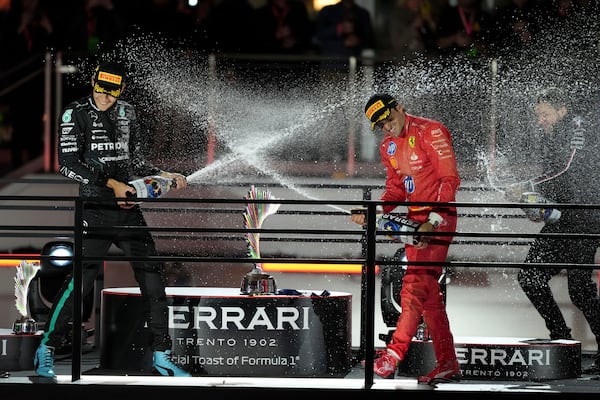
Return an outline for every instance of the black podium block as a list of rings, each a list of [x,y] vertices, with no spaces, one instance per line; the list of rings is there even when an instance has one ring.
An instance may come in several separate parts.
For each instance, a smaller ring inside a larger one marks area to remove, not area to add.
[[[33,369],[33,364],[34,354],[42,339],[42,332],[40,331],[35,334],[14,334],[12,329],[0,329],[0,370],[14,371],[27,370]]]
[[[243,295],[238,288],[167,287],[167,294],[169,309],[169,331],[172,338],[174,361],[192,373],[214,376],[256,376],[275,377],[298,376],[315,377],[344,376],[351,370],[351,293],[332,292],[325,296],[314,294],[322,292],[299,291],[300,295]],[[110,288],[102,291],[101,330],[101,352],[100,367],[105,369],[150,372],[152,363],[151,337],[144,318],[142,299],[138,288]]]
[[[572,340],[545,340],[530,338],[496,337],[456,337],[455,342],[455,347],[461,370],[464,379],[483,380],[512,380],[535,381],[576,378],[581,375],[581,342]],[[408,376],[419,376],[427,373],[435,367],[435,358],[432,341],[413,340],[404,360],[399,366],[399,373]]]

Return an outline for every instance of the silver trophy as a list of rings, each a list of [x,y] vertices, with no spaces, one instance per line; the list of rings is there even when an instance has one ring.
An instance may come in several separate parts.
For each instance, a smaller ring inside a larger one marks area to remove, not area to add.
[[[276,284],[273,277],[265,273],[262,269],[261,264],[256,263],[251,271],[242,278],[241,289],[242,294],[259,295],[274,294],[276,291]],[[244,215],[246,229],[260,229],[264,220],[269,215],[276,213],[281,204],[269,203],[248,203]],[[260,234],[255,232],[247,232],[246,237],[248,244],[249,256],[252,258],[260,258],[259,242],[260,238]],[[274,199],[269,191],[257,191],[253,185],[245,198],[253,200],[256,199]]]
[[[274,278],[265,273],[260,267],[256,266],[243,277],[241,288],[242,294],[255,295],[275,294],[276,290],[276,284]]]
[[[16,275],[14,279],[15,283],[15,287],[16,307],[21,315],[22,316],[13,323],[13,332],[16,334],[35,334],[38,329],[38,324],[33,318],[29,317],[27,298],[30,283],[37,273],[40,268],[40,264],[35,262],[28,262],[27,260],[23,260],[16,268]]]
[[[22,317],[16,320],[13,324],[13,333],[18,334],[35,334],[38,330],[38,325],[35,320],[31,318]]]

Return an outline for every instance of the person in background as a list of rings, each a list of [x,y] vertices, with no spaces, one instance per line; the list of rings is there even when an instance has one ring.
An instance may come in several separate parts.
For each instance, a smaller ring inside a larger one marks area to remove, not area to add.
[[[352,57],[358,62],[365,51],[374,47],[374,34],[370,11],[359,5],[353,0],[341,0],[334,4],[323,7],[317,14],[316,19],[314,42],[316,50],[321,57],[319,68],[319,79],[323,89],[316,94],[320,96],[329,96],[332,90],[347,86],[352,64]],[[346,154],[347,144],[354,129],[352,125],[354,121],[346,121],[343,115],[339,115],[341,123],[321,134],[314,148],[314,154],[309,155],[316,160],[337,163],[348,157],[354,157],[354,154]]]
[[[360,57],[363,50],[374,48],[374,33],[370,14],[368,10],[356,4],[354,0],[340,0],[338,3],[326,6],[321,9],[317,15],[316,36],[316,40],[321,54],[325,56],[340,57]]]
[[[542,2],[541,13],[543,17],[544,28],[547,29],[557,28],[563,30],[576,21],[575,18],[578,18],[580,13],[581,14],[589,8],[584,6],[575,0],[549,0],[551,1]]]
[[[252,6],[248,0],[223,0],[217,1],[204,22],[202,28],[204,31],[201,36],[204,48],[209,51],[224,53],[255,53],[257,45],[255,28],[253,21],[256,14],[256,9]]]
[[[492,40],[492,16],[484,10],[481,4],[482,0],[457,0],[457,6],[447,6],[441,13],[436,34],[438,52],[443,56],[465,55],[472,57],[489,54]]]
[[[427,55],[436,52],[436,33],[439,15],[439,5],[437,0],[396,0],[396,6],[393,8],[390,20],[390,42],[392,55],[412,56],[417,55]]]
[[[92,199],[83,210],[83,226],[88,227],[102,227],[114,229],[84,233],[83,242],[83,253],[85,257],[100,258],[106,256],[113,242],[129,257],[147,257],[158,255],[149,229],[133,230],[122,229],[123,226],[143,228],[147,226],[141,210],[136,201],[120,200],[135,194],[135,189],[127,183],[137,176],[158,175],[175,180],[177,190],[187,188],[186,177],[180,174],[162,171],[147,161],[142,153],[143,138],[134,108],[120,97],[125,88],[125,69],[117,63],[102,62],[96,69],[92,79],[92,94],[69,104],[62,113],[58,130],[59,138],[58,156],[60,173],[80,184],[80,197]],[[168,314],[163,263],[152,261],[131,261],[132,267],[143,297],[147,324],[152,334],[153,366],[161,375],[176,376],[191,376],[188,372],[175,365],[170,358],[172,342],[168,332]],[[54,301],[48,318],[47,327],[34,358],[34,367],[37,375],[54,379],[54,349],[61,345],[73,317],[73,277],[68,276]],[[103,264],[100,259],[83,263],[83,298],[93,290],[95,280]]]
[[[455,232],[457,224],[456,208],[443,203],[454,202],[460,183],[451,135],[446,127],[437,121],[408,114],[393,96],[384,93],[372,96],[366,103],[365,113],[373,128],[382,130],[384,134],[380,147],[381,160],[387,171],[386,185],[380,200],[390,202],[430,202],[425,206],[408,206],[407,218],[419,224],[417,232],[427,233],[436,232]],[[401,312],[396,327],[384,353],[374,361],[374,373],[385,378],[395,375],[398,364],[403,360],[422,317],[429,330],[433,343],[437,364],[434,370],[426,375],[418,377],[418,382],[429,384],[460,380],[461,376],[442,292],[439,283],[443,270],[442,264],[446,260],[452,236],[422,235],[416,243],[405,243],[405,251],[408,264],[401,286]],[[365,213],[353,212],[350,217],[353,222],[361,225],[365,225]],[[384,205],[382,211],[389,214],[396,205]],[[432,262],[436,265],[415,265],[414,262],[421,263]]]
[[[574,104],[569,102],[573,96],[567,96],[562,88],[552,87],[541,92],[535,101],[535,112],[542,137],[541,161],[543,165],[543,174],[525,182],[509,186],[506,192],[507,198],[512,201],[522,201],[523,193],[532,192],[552,203],[595,204],[599,199],[594,170],[598,162],[598,150],[597,125],[591,117],[575,110]],[[571,301],[583,314],[600,347],[600,302],[597,285],[592,278],[593,268],[576,268],[574,264],[595,265],[595,256],[600,240],[596,238],[539,237],[534,240],[524,261],[529,265],[518,271],[518,282],[526,295],[545,322],[551,340],[572,339],[571,332],[549,286],[549,280],[565,269],[567,276],[568,290]],[[558,208],[559,213],[541,207],[538,213],[527,212],[528,217],[533,221],[544,223],[540,234],[600,234],[600,209]],[[592,367],[587,372],[600,373],[600,353],[596,353]],[[566,267],[536,267],[536,263],[563,263]]]
[[[541,20],[542,10],[536,0],[512,0],[509,4],[497,10],[495,14],[494,33],[494,41],[499,53],[509,55],[514,52],[518,52],[529,48],[538,41],[541,30]]]
[[[87,49],[90,54],[101,53],[105,53],[113,50],[116,46],[118,42],[124,38],[125,28],[125,23],[119,11],[115,6],[113,0],[85,0],[85,7],[88,44]]]
[[[289,54],[305,54],[311,51],[313,30],[306,6],[300,0],[269,0],[265,5],[257,9],[256,13],[255,22],[258,33],[257,41],[259,47],[258,51],[262,53]]]

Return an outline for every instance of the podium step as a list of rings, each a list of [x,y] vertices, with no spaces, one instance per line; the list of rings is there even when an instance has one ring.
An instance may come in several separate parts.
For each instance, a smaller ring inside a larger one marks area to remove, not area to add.
[[[455,337],[455,347],[463,377],[470,380],[511,380],[538,381],[575,378],[581,375],[581,342],[573,340],[555,340],[528,338],[506,337]],[[419,376],[427,373],[435,367],[435,357],[432,341],[425,341],[413,339],[404,360],[399,366],[399,374],[409,376]]]
[[[0,370],[14,371],[27,370],[33,369],[33,364],[34,354],[42,339],[42,331],[39,331],[35,334],[14,334],[12,329],[0,329]]]

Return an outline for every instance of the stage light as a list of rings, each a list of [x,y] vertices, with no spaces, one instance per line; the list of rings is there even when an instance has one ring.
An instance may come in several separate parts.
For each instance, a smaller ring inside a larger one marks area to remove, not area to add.
[[[30,312],[32,318],[39,323],[47,323],[48,315],[55,297],[64,283],[66,277],[71,272],[73,263],[73,246],[72,242],[65,240],[57,239],[45,244],[40,252],[40,269],[30,284],[28,292],[28,305]]]
[[[60,269],[62,270],[71,267],[73,262],[72,258],[73,256],[73,243],[66,241],[53,241],[45,244],[41,252],[41,266],[42,270],[55,269]]]
[[[314,12],[319,12],[322,8],[326,6],[333,5],[339,2],[339,0],[313,0],[312,6],[313,5]]]

